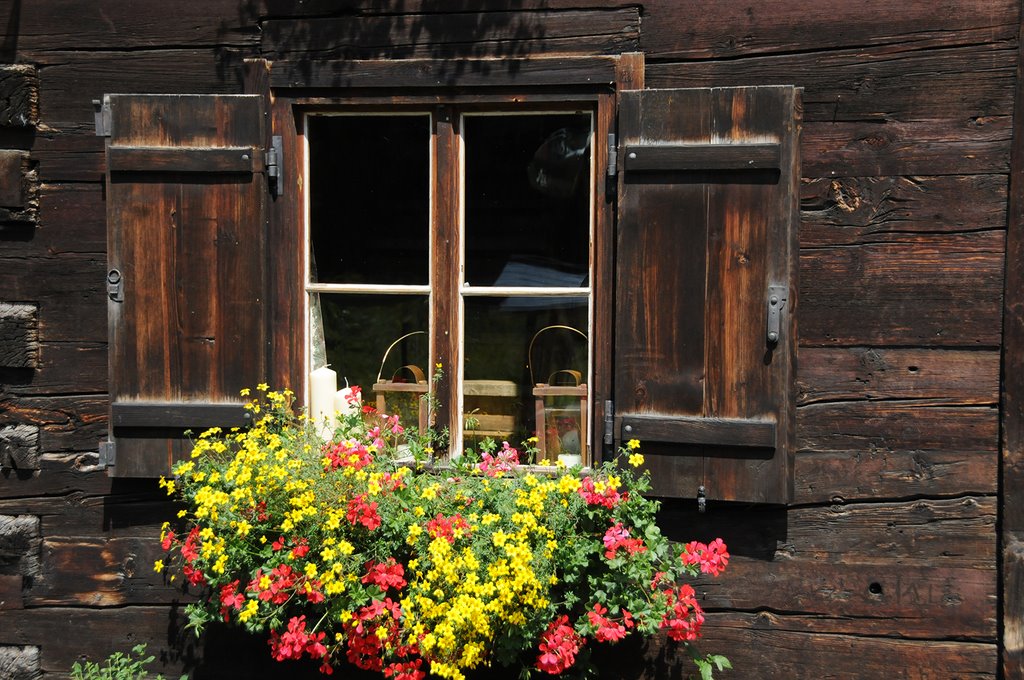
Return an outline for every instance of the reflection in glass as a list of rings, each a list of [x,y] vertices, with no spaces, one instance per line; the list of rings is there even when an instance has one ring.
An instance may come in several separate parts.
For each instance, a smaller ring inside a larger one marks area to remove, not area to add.
[[[338,375],[339,383],[362,386],[364,403],[375,404],[378,396],[372,388],[376,382],[391,382],[397,386],[413,384],[429,379],[428,346],[428,295],[383,295],[319,294],[323,320],[327,359]],[[386,396],[387,411],[401,415],[403,423],[411,426],[418,423],[419,394],[399,386]]]
[[[465,164],[466,282],[476,286],[509,286],[580,287],[588,285],[590,215],[590,146],[591,124],[590,114],[540,114],[534,115],[464,116]]]
[[[310,162],[310,229],[313,281],[321,283],[376,284],[427,284],[429,280],[430,144],[429,116],[363,115],[309,116]]]
[[[487,437],[517,446],[529,437],[545,437],[547,457],[552,460],[560,453],[581,453],[585,439],[586,415],[581,409],[580,390],[554,396],[542,396],[543,409],[557,409],[538,424],[537,388],[551,384],[582,389],[582,403],[586,402],[586,385],[589,368],[588,301],[586,297],[469,297],[465,298],[463,411],[464,415],[464,446],[474,447]]]

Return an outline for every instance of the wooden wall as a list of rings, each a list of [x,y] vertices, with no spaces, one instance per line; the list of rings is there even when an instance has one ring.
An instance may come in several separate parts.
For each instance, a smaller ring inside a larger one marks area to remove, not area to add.
[[[665,525],[681,538],[724,536],[735,556],[727,576],[701,586],[710,612],[706,647],[730,655],[742,678],[818,677],[997,678],[999,662],[998,518],[1001,318],[1020,4],[1017,0],[838,0],[819,4],[787,0],[649,0],[641,4],[610,0],[211,0],[168,4],[151,0],[0,0],[0,237],[0,678],[61,677],[80,654],[100,657],[140,639],[163,651],[164,673],[200,663],[192,677],[253,677],[264,648],[244,639],[214,637],[215,656],[189,641],[169,646],[180,624],[179,595],[152,572],[157,524],[174,512],[149,481],[111,480],[95,467],[107,406],[105,247],[102,140],[94,136],[91,100],[112,92],[237,92],[244,57],[388,58],[645,52],[647,88],[788,83],[804,87],[796,505],[787,509],[713,506],[702,516],[683,503],[665,509]],[[650,675],[672,677],[669,665],[646,664]]]

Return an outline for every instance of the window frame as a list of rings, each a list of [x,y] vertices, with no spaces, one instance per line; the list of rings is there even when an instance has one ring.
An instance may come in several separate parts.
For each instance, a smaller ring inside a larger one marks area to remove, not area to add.
[[[431,364],[461,367],[460,263],[462,256],[462,173],[445,165],[452,158],[461,163],[460,132],[451,110],[456,106],[461,114],[493,113],[590,112],[592,131],[590,282],[590,357],[588,435],[590,463],[602,460],[610,443],[604,440],[604,405],[611,397],[614,218],[615,206],[607,192],[608,138],[614,132],[615,92],[610,85],[580,87],[489,88],[486,92],[441,87],[412,95],[385,93],[375,90],[350,90],[324,95],[287,92],[271,101],[272,130],[281,133],[285,162],[281,175],[293,178],[269,208],[268,252],[286,254],[271,273],[269,314],[271,368],[278,383],[292,385],[304,404],[307,400],[309,371],[306,327],[308,298],[306,265],[308,185],[308,142],[304,125],[307,116],[330,113],[430,112],[432,129],[431,178],[431,223],[455,225],[445,235],[458,241],[430,254]],[[438,406],[434,426],[460,433],[456,446],[461,442],[461,424],[457,420],[463,396],[451,386],[456,382],[446,378],[433,388]],[[454,291],[449,300],[440,305],[434,298],[436,290]],[[445,328],[459,328],[459,333],[444,333]],[[302,335],[287,332],[302,327]]]

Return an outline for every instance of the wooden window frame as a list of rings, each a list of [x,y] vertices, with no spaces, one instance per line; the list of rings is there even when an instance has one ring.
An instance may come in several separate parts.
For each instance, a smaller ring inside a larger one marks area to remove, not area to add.
[[[272,267],[268,328],[273,383],[291,385],[299,396],[308,393],[308,364],[305,332],[295,333],[295,329],[306,329],[306,206],[309,192],[304,171],[308,163],[303,127],[305,116],[329,112],[366,113],[431,111],[435,140],[431,182],[435,189],[431,207],[431,224],[440,225],[447,244],[431,253],[431,365],[461,366],[460,333],[445,330],[460,328],[459,309],[460,208],[461,176],[450,164],[459,162],[459,133],[449,112],[456,106],[460,114],[478,112],[525,113],[585,111],[591,113],[593,126],[591,203],[592,207],[590,309],[591,384],[588,435],[591,461],[602,460],[604,402],[611,398],[614,207],[607,193],[605,172],[608,162],[607,136],[614,131],[615,90],[607,86],[573,87],[488,88],[486,92],[442,89],[406,94],[383,93],[377,90],[352,89],[324,94],[286,93],[273,99],[271,128],[282,137],[285,161],[282,172],[287,179],[280,195],[270,207],[268,252],[281,254]],[[434,426],[460,432],[457,420],[462,396],[452,386],[460,381],[455,375],[433,386],[438,407]],[[437,291],[448,292],[438,300]]]

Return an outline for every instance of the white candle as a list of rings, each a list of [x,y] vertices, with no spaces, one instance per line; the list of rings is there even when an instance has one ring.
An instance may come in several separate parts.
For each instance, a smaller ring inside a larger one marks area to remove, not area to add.
[[[354,392],[349,386],[336,392],[334,398],[334,411],[342,417],[355,413],[358,413],[361,408],[361,395],[352,400],[351,396]]]
[[[575,454],[559,454],[558,459],[562,463],[567,467],[571,467],[582,464],[582,459],[581,455]]]
[[[333,370],[325,366],[312,371],[309,379],[310,387],[309,417],[318,425],[326,423],[325,434],[329,437],[334,425],[333,411],[334,407],[334,396],[337,389],[337,373]]]

